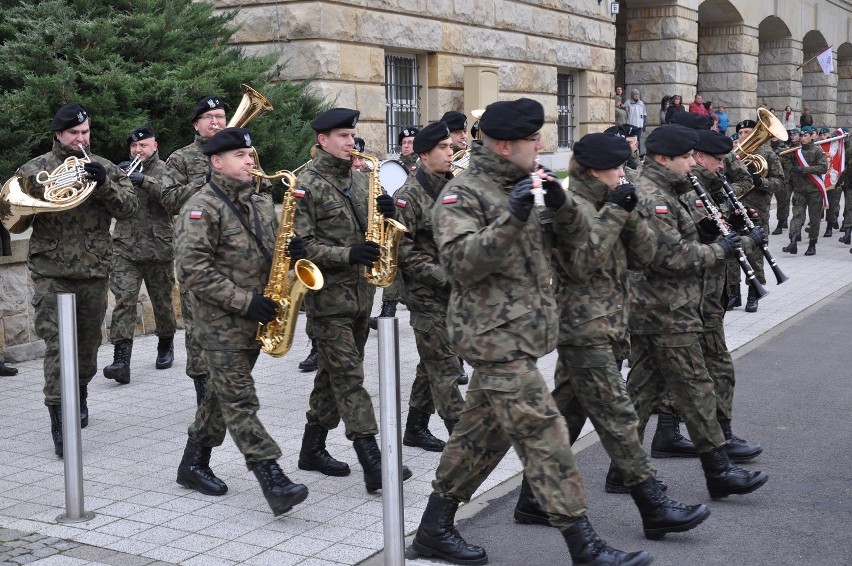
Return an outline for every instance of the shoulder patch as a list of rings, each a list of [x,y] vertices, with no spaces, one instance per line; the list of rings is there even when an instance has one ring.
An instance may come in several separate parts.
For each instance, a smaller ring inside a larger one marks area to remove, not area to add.
[[[663,204],[664,205],[655,205],[654,210],[656,214],[668,214],[669,209],[667,205]]]
[[[407,201],[401,198],[396,200],[396,206],[401,208],[405,208],[407,205]]]
[[[696,207],[704,207],[704,202],[699,198],[700,199],[696,199],[695,204]]]
[[[445,194],[442,199],[442,203],[445,204],[449,204],[456,203],[458,199],[458,195],[455,193],[451,193],[449,194]]]
[[[294,197],[299,198],[303,198],[306,196],[307,192],[304,188],[298,187],[296,187],[293,191],[293,193]]]
[[[194,220],[201,219],[203,214],[201,209],[192,209],[189,214],[189,218]]]

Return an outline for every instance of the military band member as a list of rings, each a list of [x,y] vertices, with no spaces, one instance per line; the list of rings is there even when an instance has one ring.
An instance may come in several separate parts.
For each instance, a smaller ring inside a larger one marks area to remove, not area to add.
[[[604,133],[615,135],[624,139],[627,141],[632,151],[631,155],[623,164],[624,177],[628,182],[633,183],[638,180],[641,170],[641,161],[639,157],[639,153],[638,128],[629,124],[623,124],[623,125],[607,128]]]
[[[82,428],[88,425],[87,386],[97,371],[97,352],[102,340],[102,326],[107,308],[109,276],[112,252],[110,229],[112,218],[120,220],[131,218],[137,211],[138,199],[127,175],[107,160],[90,152],[90,116],[85,107],[75,101],[60,108],[49,124],[54,137],[52,150],[27,162],[16,171],[23,190],[32,197],[43,198],[44,188],[35,179],[41,171],[52,172],[69,157],[84,158],[87,154],[89,159],[83,166],[90,181],[96,182],[93,193],[81,204],[69,210],[35,215],[29,244],[28,265],[33,284],[32,304],[35,310],[35,333],[45,341],[44,370],[44,394],[51,421],[51,432],[56,455],[62,457],[64,453],[61,411],[57,293],[72,293],[76,294],[76,324],[81,422]]]
[[[398,136],[398,144],[400,148],[400,160],[406,167],[409,173],[414,173],[417,165],[418,154],[414,151],[413,147],[414,139],[420,129],[412,125],[401,130]]]
[[[127,138],[131,158],[138,158],[142,164],[128,176],[139,199],[139,207],[134,218],[117,221],[113,232],[114,260],[109,286],[116,299],[110,326],[110,340],[114,347],[114,359],[112,364],[104,368],[104,376],[123,384],[130,382],[130,364],[136,320],[137,301],[143,280],[154,312],[155,334],[159,337],[155,365],[156,369],[168,369],[173,363],[173,340],[176,329],[176,322],[172,299],[175,282],[174,269],[174,228],[171,214],[148,191],[151,185],[171,183],[166,165],[159,157],[156,135],[152,127],[146,125],[135,128]],[[118,167],[126,171],[132,162],[124,161]]]
[[[817,134],[814,126],[804,126],[801,133],[802,146],[799,151],[789,155],[790,164],[789,169],[793,195],[792,200],[793,216],[790,227],[790,243],[781,250],[795,255],[798,251],[797,242],[801,240],[801,235],[806,213],[809,219],[809,245],[804,254],[810,256],[816,254],[815,246],[818,241],[821,217],[825,208],[823,178],[828,169],[828,161],[821,147],[813,142]]]
[[[188,440],[177,474],[177,483],[208,495],[225,495],[227,485],[214,475],[209,465],[212,448],[222,445],[227,430],[261,485],[265,497],[276,517],[307,498],[308,489],[287,479],[277,462],[282,452],[258,419],[259,402],[251,372],[261,351],[256,336],[259,323],[269,323],[276,315],[276,303],[262,294],[269,278],[275,246],[278,221],[270,196],[256,192],[253,178],[248,172],[255,167],[250,131],[242,128],[225,128],[205,144],[204,155],[209,157],[212,170],[208,181],[187,202],[178,216],[176,234],[178,250],[177,269],[181,282],[193,294],[199,342],[208,357],[210,375],[205,396],[188,431]],[[289,256],[295,260],[306,256],[302,238],[292,238],[288,244]]]
[[[439,121],[446,123],[451,133],[452,145],[453,153],[469,148],[467,128],[467,119],[466,115],[457,111],[451,110],[444,113]]]
[[[556,305],[550,282],[551,236],[556,236],[560,245],[575,248],[587,242],[590,221],[552,176],[542,179],[545,205],[553,213],[552,234],[544,232],[540,212],[534,212],[531,175],[541,146],[541,128],[544,123],[544,109],[538,102],[526,98],[489,104],[479,122],[484,144],[472,146],[470,164],[466,172],[446,185],[433,210],[434,231],[441,261],[452,287],[447,318],[449,333],[462,355],[474,369],[464,409],[441,456],[431,494],[412,546],[421,555],[438,557],[456,564],[486,564],[486,550],[465,542],[453,525],[459,503],[468,500],[512,446],[520,457],[533,492],[546,511],[549,522],[561,530],[575,564],[648,564],[652,560],[646,552],[628,554],[604,545],[587,520],[585,494],[571,449],[568,428],[537,366],[537,359],[555,348],[558,328]]]
[[[785,182],[781,188],[775,193],[776,201],[776,212],[777,226],[772,232],[773,236],[782,234],[784,229],[788,227],[788,223],[792,193],[790,173],[789,169],[795,163],[786,156],[779,156],[785,176]],[[795,128],[788,131],[789,137],[788,142],[780,146],[781,150],[800,146],[800,133],[799,129]]]
[[[343,420],[347,438],[352,442],[364,471],[365,483],[369,493],[381,489],[381,456],[376,439],[378,430],[371,397],[364,387],[363,360],[370,313],[376,288],[366,280],[362,266],[369,267],[381,256],[378,243],[365,240],[370,193],[368,175],[353,170],[350,152],[354,148],[355,129],[360,112],[345,108],[335,108],[319,114],[310,124],[317,136],[317,153],[310,166],[299,175],[299,196],[295,221],[297,234],[304,238],[308,257],[323,272],[325,287],[306,296],[307,332],[315,344],[319,356],[318,371],[315,377],[299,460],[299,467],[332,476],[345,476],[351,472],[348,465],[331,457],[326,448],[326,434]],[[397,211],[391,196],[383,194],[376,197],[376,205],[383,215],[393,217]],[[403,480],[411,476],[411,471],[404,467]]]
[[[850,180],[850,171],[852,171],[852,141],[847,140],[845,147],[845,167],[838,178],[836,190],[843,190],[844,206],[843,221],[841,227],[843,234],[839,239],[839,242],[847,245],[852,244],[852,180]]]

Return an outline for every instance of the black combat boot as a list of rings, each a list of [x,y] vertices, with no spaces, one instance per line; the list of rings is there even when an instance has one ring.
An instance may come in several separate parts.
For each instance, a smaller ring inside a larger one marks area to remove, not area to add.
[[[514,517],[517,522],[524,524],[536,524],[546,526],[552,526],[545,511],[541,508],[532,492],[528,481],[525,475],[523,476],[520,493],[514,512]]]
[[[808,247],[804,253],[805,256],[812,256],[816,254],[816,250],[815,247],[817,242],[818,241],[814,239],[810,239]]]
[[[429,431],[428,426],[431,415],[414,407],[410,407],[403,437],[403,445],[411,447],[418,447],[430,452],[441,452],[446,444],[443,441],[437,438]]]
[[[732,464],[727,455],[725,446],[721,446],[709,452],[701,454],[700,457],[706,480],[708,491],[712,499],[721,499],[733,494],[748,494],[758,489],[768,481],[768,475],[761,471],[747,471]]]
[[[623,475],[619,469],[611,462],[605,481],[605,493],[624,494],[630,492],[630,488],[624,485]],[[659,487],[660,491],[664,492],[667,491],[667,484],[656,477],[652,477]]]
[[[832,237],[833,233],[832,224],[829,222],[827,225],[827,227],[823,237]]]
[[[793,254],[797,254],[797,242],[800,238],[794,235],[790,235],[790,243],[786,246],[782,248],[782,251]]]
[[[728,302],[726,308],[727,311],[730,311],[737,307],[742,305],[741,293],[740,284],[738,283],[734,285],[729,285],[729,294]]]
[[[412,548],[420,555],[426,557],[438,557],[451,563],[469,566],[483,565],[488,562],[486,551],[480,547],[468,544],[454,527],[454,519],[459,503],[442,497],[436,493],[431,493],[428,502],[412,544]]]
[[[382,488],[381,465],[381,453],[374,436],[356,439],[352,443],[364,472],[364,476],[366,488],[368,493],[373,493]],[[405,466],[402,466],[402,479],[407,481],[412,475],[411,470]]]
[[[449,435],[452,435],[453,430],[455,425],[458,423],[458,419],[444,419],[444,423]]]
[[[64,447],[62,423],[61,405],[57,404],[47,405],[49,411],[51,423],[51,434],[55,449],[55,454],[61,458],[63,458],[64,452]]]
[[[378,322],[378,317],[395,317],[397,309],[397,305],[396,301],[383,301],[379,316],[377,317],[370,317],[369,325],[371,329],[376,330]]]
[[[1,360],[0,362],[0,376],[13,376],[19,373],[17,369],[10,366],[5,365]]]
[[[688,531],[698,526],[709,516],[710,511],[704,504],[686,505],[670,499],[663,493],[654,477],[650,477],[639,484],[630,488],[630,493],[641,515],[645,537],[651,540],[658,540],[663,538],[666,533]]]
[[[312,342],[312,347],[309,354],[306,359],[299,363],[298,367],[301,371],[306,372],[312,372],[317,371],[318,367],[318,353],[315,347]]]
[[[176,482],[180,485],[197,491],[203,494],[217,496],[225,495],[228,489],[226,484],[215,475],[209,465],[213,448],[200,446],[190,439],[188,439],[181,462],[178,469]]]
[[[839,242],[843,244],[848,245],[852,244],[852,227],[848,227],[843,229],[843,235],[839,238]]]
[[[745,312],[752,313],[757,312],[759,299],[756,293],[753,288],[749,285],[747,300],[745,308]]]
[[[718,421],[724,434],[726,441],[725,446],[727,455],[731,461],[738,463],[745,462],[753,459],[762,453],[762,447],[758,444],[749,443],[749,442],[736,436],[732,432],[731,423],[731,419],[719,419]]]
[[[661,413],[658,416],[657,427],[652,442],[652,448],[651,455],[656,458],[681,457],[696,457],[699,455],[695,451],[693,443],[687,438],[680,433],[680,418],[671,414]]]
[[[288,511],[294,506],[304,501],[308,496],[308,489],[305,485],[293,483],[283,472],[275,460],[264,460],[254,466],[253,471],[261,486],[264,495],[274,515],[278,516]]]
[[[464,364],[463,359],[459,356],[458,358],[460,366],[460,372],[457,379],[457,385],[467,385],[469,382],[469,377],[464,368]]]
[[[130,381],[130,363],[132,348],[132,340],[130,341],[120,341],[114,345],[114,362],[110,365],[106,366],[103,371],[105,378],[112,379],[121,384],[128,384]]]
[[[569,550],[574,566],[646,566],[652,562],[651,556],[645,551],[627,553],[608,546],[597,534],[592,527],[587,517],[583,516],[570,527],[561,531]]]
[[[783,231],[782,221],[779,220],[775,230],[773,230],[772,235],[780,235],[784,232]]]
[[[166,369],[172,366],[174,359],[173,336],[166,337],[159,337],[157,349],[157,355],[155,363],[156,369]]]
[[[196,394],[197,406],[201,405],[205,397],[207,389],[207,384],[209,376],[205,375],[203,376],[193,377],[194,386]]]
[[[79,397],[80,419],[80,424],[81,428],[86,428],[89,423],[89,413],[87,403],[87,395],[88,397],[87,385],[79,385]]]
[[[338,477],[350,475],[350,469],[348,464],[334,459],[326,450],[327,429],[318,424],[309,422],[305,424],[305,429],[298,461],[299,469],[319,472],[326,475]]]

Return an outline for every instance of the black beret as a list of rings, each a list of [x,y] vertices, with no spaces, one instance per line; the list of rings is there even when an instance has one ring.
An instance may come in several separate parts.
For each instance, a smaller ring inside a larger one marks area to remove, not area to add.
[[[614,135],[622,138],[626,137],[623,131],[620,126],[612,126],[606,129],[605,129],[603,133],[608,134]]]
[[[215,109],[224,109],[225,107],[224,101],[219,96],[209,96],[201,99],[197,102],[190,122],[195,122],[202,114]]]
[[[630,158],[632,151],[629,143],[622,137],[608,133],[592,133],[585,136],[573,144],[573,158],[581,165],[588,168],[599,170],[605,170],[617,168]]]
[[[134,129],[129,135],[127,139],[127,144],[129,145],[134,142],[140,141],[140,140],[152,138],[156,138],[156,133],[152,127],[148,125],[143,125]]]
[[[450,137],[450,130],[446,123],[439,121],[426,126],[417,133],[414,138],[414,144],[413,148],[414,152],[418,154],[430,151],[440,142]]]
[[[712,125],[712,120],[705,116],[701,116],[697,114],[689,112],[676,112],[671,118],[670,124],[677,124],[696,130],[709,130]]]
[[[359,111],[346,108],[334,108],[319,114],[310,124],[311,128],[318,133],[327,132],[333,129],[343,128],[348,129],[355,128],[360,115]]]
[[[359,137],[355,137],[354,140],[354,150],[360,153],[363,153],[365,148],[365,141],[364,139]]]
[[[794,128],[789,130],[788,131],[788,136],[799,136],[801,132],[800,131],[798,128]]]
[[[494,140],[516,140],[524,138],[540,130],[544,123],[544,107],[538,102],[528,98],[522,98],[512,101],[499,101],[488,105],[480,120],[480,130]]]
[[[420,129],[413,126],[408,127],[401,130],[398,136],[398,145],[401,145],[403,138],[416,136]]]
[[[698,141],[694,149],[710,155],[723,155],[729,153],[733,148],[733,141],[726,135],[710,130],[697,131],[698,137]]]
[[[604,130],[604,133],[611,134],[624,138],[629,137],[638,137],[639,129],[635,126],[628,124],[622,124],[624,125],[614,126],[610,127]]]
[[[736,125],[736,132],[738,133],[741,129],[745,128],[752,129],[757,126],[757,122],[753,120],[748,119],[740,122]]]
[[[231,150],[246,148],[252,148],[251,132],[247,129],[230,127],[222,130],[214,134],[209,140],[203,150],[204,155],[209,156]]]
[[[467,130],[467,119],[466,115],[460,112],[451,110],[446,112],[440,119],[439,122],[444,122],[450,130],[452,132],[460,130]]]
[[[64,106],[57,111],[52,120],[50,126],[52,131],[62,131],[76,126],[86,121],[89,117],[86,108],[79,103],[74,102]]]
[[[647,138],[645,142],[646,150],[658,155],[673,157],[684,155],[693,150],[698,140],[698,133],[694,130],[678,124],[671,124],[665,126],[656,128]]]

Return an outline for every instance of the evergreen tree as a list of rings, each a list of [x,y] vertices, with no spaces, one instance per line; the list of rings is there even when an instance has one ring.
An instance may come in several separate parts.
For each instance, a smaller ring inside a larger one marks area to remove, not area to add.
[[[306,91],[307,85],[275,80],[281,73],[276,54],[254,56],[231,44],[235,12],[215,13],[210,3],[185,0],[44,0],[39,2],[2,0],[3,19],[0,24],[0,174],[4,180],[31,157],[49,151],[53,140],[48,126],[55,111],[67,102],[79,101],[91,112],[92,151],[117,162],[127,159],[126,136],[137,125],[150,124],[157,130],[161,159],[193,140],[194,132],[189,120],[198,99],[215,93],[229,102],[229,115],[236,109],[242,94],[241,83],[249,84],[267,97],[276,110],[258,116],[249,123],[265,170],[293,169],[307,160],[314,137],[308,123],[325,106]]]

